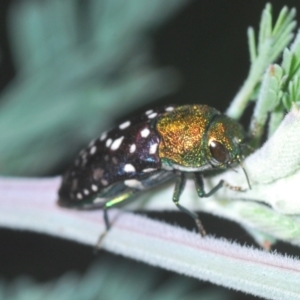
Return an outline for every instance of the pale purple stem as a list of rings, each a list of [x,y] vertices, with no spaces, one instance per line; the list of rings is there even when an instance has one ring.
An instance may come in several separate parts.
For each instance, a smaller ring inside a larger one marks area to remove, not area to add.
[[[110,219],[114,221],[112,228],[103,241],[101,246],[105,249],[115,253],[183,274],[194,277],[262,297],[273,299],[300,299],[300,261],[293,258],[246,247],[230,242],[209,237],[202,238],[196,233],[130,213],[114,209],[109,211]],[[0,179],[0,226],[21,230],[29,230],[48,234],[94,246],[104,229],[104,224],[101,210],[83,211],[59,208],[56,203],[60,177],[40,179],[4,178]]]

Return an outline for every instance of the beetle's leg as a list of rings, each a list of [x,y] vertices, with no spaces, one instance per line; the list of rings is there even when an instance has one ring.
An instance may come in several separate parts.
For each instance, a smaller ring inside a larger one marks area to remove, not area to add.
[[[108,208],[105,206],[103,209],[103,215],[105,223],[106,231],[107,232],[110,228],[110,224],[108,216]]]
[[[110,228],[110,224],[107,212],[108,209],[115,206],[120,203],[123,202],[128,199],[136,193],[139,191],[135,189],[128,189],[122,194],[106,202],[104,207],[103,210],[105,223],[106,227],[106,231],[108,231]]]
[[[178,176],[177,176],[175,184],[175,189],[173,195],[173,201],[180,211],[181,211],[187,214],[193,218],[196,224],[198,230],[201,235],[204,236],[206,233],[200,220],[197,214],[191,211],[179,204],[179,199],[182,192],[185,186],[186,181],[186,177],[184,173],[183,172]]]
[[[107,207],[104,207],[103,210],[103,215],[105,223],[105,227],[106,227],[104,231],[103,231],[99,237],[97,242],[95,246],[94,247],[94,254],[97,254],[98,250],[101,248],[101,244],[108,231],[110,228],[110,224],[107,211],[108,210]]]
[[[212,190],[207,193],[204,191],[204,187],[203,180],[201,173],[194,173],[195,179],[196,189],[199,197],[209,197],[219,190],[221,187],[225,187],[230,189],[234,191],[238,191],[240,192],[244,191],[241,187],[237,186],[232,186],[223,180],[220,180],[220,181]]]
[[[214,187],[207,193],[204,191],[204,187],[203,180],[202,176],[200,172],[196,173],[194,173],[195,179],[196,189],[199,197],[209,197],[219,190],[224,185],[224,181],[222,180]]]
[[[110,223],[108,215],[108,209],[126,200],[136,193],[139,190],[130,189],[132,190],[128,190],[124,193],[112,199],[105,203],[105,205],[103,208],[103,215],[106,229],[101,234],[95,247],[95,251],[97,251],[100,247],[102,241],[105,236],[109,230],[111,226],[110,227]]]

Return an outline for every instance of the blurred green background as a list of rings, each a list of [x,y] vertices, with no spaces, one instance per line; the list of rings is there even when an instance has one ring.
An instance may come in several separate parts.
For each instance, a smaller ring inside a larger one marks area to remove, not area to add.
[[[4,176],[49,176],[61,174],[81,148],[92,139],[119,122],[156,105],[175,103],[180,104],[205,103],[224,111],[246,77],[249,63],[246,34],[247,26],[257,27],[265,1],[193,1],[171,0],[140,1],[78,0],[37,0],[15,1],[2,0],[0,10],[0,174]],[[8,292],[21,290],[31,285],[20,279],[19,275],[30,276],[39,283],[55,280],[70,270],[83,274],[100,258],[99,270],[114,282],[127,277],[122,268],[135,270],[126,284],[133,293],[139,276],[133,274],[145,274],[144,279],[149,282],[144,291],[144,299],[157,299],[151,293],[160,286],[164,293],[163,299],[175,299],[176,294],[182,299],[221,299],[253,299],[255,298],[190,279],[187,287],[187,278],[112,255],[101,251],[96,257],[89,247],[36,234],[2,229],[0,235],[0,292],[4,290]],[[202,214],[202,219],[208,232],[240,241],[242,243],[252,243],[242,229],[234,224]],[[151,213],[152,217],[166,220],[193,229],[193,223],[179,213]],[[284,5],[299,8],[298,1],[272,1],[275,16]],[[110,299],[125,299],[121,290]],[[172,291],[172,287],[182,284],[182,293]],[[116,285],[105,284],[107,291],[116,290]],[[288,247],[289,254],[297,254],[298,248]],[[95,281],[101,282],[100,277],[94,276]],[[69,287],[77,282],[70,280]],[[33,299],[29,291],[28,298],[19,299]],[[280,243],[277,250],[284,249]]]

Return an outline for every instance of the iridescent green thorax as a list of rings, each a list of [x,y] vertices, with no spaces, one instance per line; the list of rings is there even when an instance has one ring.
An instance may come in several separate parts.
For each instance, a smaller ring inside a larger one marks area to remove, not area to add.
[[[173,111],[162,116],[157,122],[156,127],[161,138],[161,142],[159,145],[159,157],[164,161],[168,161],[183,166],[196,168],[201,167],[207,164],[206,154],[203,150],[205,147],[205,134],[212,118],[216,115],[221,114],[215,109],[205,105],[191,105],[187,106],[176,107]]]
[[[191,105],[178,107],[171,112],[166,113],[157,120],[156,128],[161,138],[159,146],[159,155],[164,166],[185,171],[199,171],[207,169],[227,167],[231,163],[240,159],[240,144],[244,137],[244,133],[242,128],[237,122],[222,114],[215,109],[205,105]]]

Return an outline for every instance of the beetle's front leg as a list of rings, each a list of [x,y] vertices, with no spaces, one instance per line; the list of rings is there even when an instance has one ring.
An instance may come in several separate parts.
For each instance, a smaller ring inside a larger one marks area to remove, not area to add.
[[[197,214],[191,211],[179,204],[179,202],[180,196],[185,186],[186,180],[185,172],[184,174],[183,172],[176,178],[175,189],[173,195],[173,201],[180,211],[181,211],[187,214],[193,218],[196,224],[198,230],[201,235],[204,236],[206,233],[202,224]]]
[[[232,186],[223,180],[219,180],[221,181],[207,193],[204,190],[203,178],[200,172],[196,173],[194,173],[196,188],[197,192],[199,197],[209,197],[218,191],[221,187],[225,187],[235,191],[243,192],[244,191],[241,187],[237,186]]]
[[[209,197],[219,190],[220,188],[224,186],[224,181],[222,180],[213,188],[207,193],[204,191],[204,187],[203,180],[202,176],[200,172],[196,173],[194,173],[196,189],[199,197]]]

